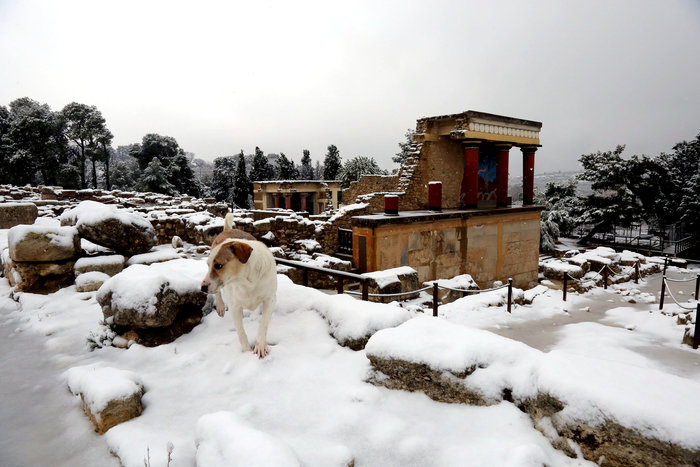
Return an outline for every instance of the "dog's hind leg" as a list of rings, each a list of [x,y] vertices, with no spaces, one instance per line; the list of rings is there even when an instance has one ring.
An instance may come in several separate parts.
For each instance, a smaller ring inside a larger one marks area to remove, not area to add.
[[[262,305],[261,316],[261,320],[258,328],[258,332],[254,350],[253,351],[261,359],[269,354],[269,347],[266,341],[267,330],[275,303],[275,300],[265,300]]]
[[[244,352],[250,351],[251,349],[243,324],[243,308],[240,306],[235,306],[230,309],[231,314],[234,322],[241,346],[241,351]]]

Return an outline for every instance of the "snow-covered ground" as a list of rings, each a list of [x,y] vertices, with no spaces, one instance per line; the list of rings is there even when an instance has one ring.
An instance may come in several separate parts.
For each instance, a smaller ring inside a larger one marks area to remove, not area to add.
[[[2,373],[0,420],[0,465],[118,465],[107,451],[114,451],[126,466],[143,466],[147,456],[152,466],[166,466],[168,445],[172,446],[172,466],[221,465],[245,458],[245,465],[280,465],[357,466],[426,465],[589,465],[584,459],[569,459],[534,428],[531,419],[508,401],[485,407],[438,403],[422,394],[391,390],[367,383],[373,372],[365,353],[339,346],[335,338],[355,338],[365,330],[397,325],[420,315],[395,305],[369,304],[348,297],[329,295],[293,284],[285,277],[279,276],[278,303],[269,328],[271,354],[261,361],[251,353],[241,353],[230,317],[209,313],[194,330],[169,344],[150,349],[136,344],[127,349],[107,347],[89,351],[88,338],[104,331],[95,292],[78,293],[73,286],[50,295],[18,294],[20,310],[5,279],[0,279],[0,366]],[[530,305],[517,305],[509,315],[504,305],[488,306],[477,294],[441,307],[439,318],[457,329],[484,329],[527,344],[529,351],[556,355],[559,362],[568,359],[582,372],[597,376],[601,367],[617,370],[606,374],[606,388],[624,387],[629,376],[649,387],[635,394],[700,394],[700,352],[680,344],[684,326],[676,325],[677,306],[667,299],[664,315],[658,312],[659,274],[637,284],[629,283],[569,296],[567,302],[561,301],[561,291],[540,289]],[[82,413],[79,399],[68,392],[68,369],[88,365],[130,371],[145,385],[144,414],[98,436]],[[700,436],[695,425],[667,432],[675,416],[653,400],[626,401],[622,394],[611,393],[605,400],[609,412],[627,414],[642,407],[645,413],[628,422],[645,433],[655,429],[646,423],[656,419],[665,438],[692,449],[700,449]],[[690,300],[694,282],[674,284],[675,297]],[[679,402],[689,415],[700,413],[700,403],[692,399]],[[256,332],[259,315],[246,314],[245,327],[250,336]],[[698,273],[672,267],[668,276],[688,279]]]

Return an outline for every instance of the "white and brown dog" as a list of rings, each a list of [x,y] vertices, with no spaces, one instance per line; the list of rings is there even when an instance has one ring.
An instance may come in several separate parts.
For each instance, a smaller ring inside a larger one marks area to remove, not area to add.
[[[230,213],[225,217],[224,230],[213,241],[208,262],[208,272],[201,284],[202,291],[216,295],[216,312],[223,317],[227,306],[233,319],[243,352],[251,350],[247,335],[243,326],[243,308],[254,311],[261,305],[261,319],[253,352],[263,359],[270,351],[266,341],[267,329],[276,300],[277,279],[276,274],[276,264],[272,254],[265,244],[258,241],[250,234],[233,228],[233,217]]]

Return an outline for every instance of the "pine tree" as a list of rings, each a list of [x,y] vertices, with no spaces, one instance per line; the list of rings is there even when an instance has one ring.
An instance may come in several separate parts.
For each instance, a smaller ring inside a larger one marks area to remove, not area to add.
[[[328,181],[335,180],[337,177],[342,165],[341,162],[341,157],[338,150],[336,146],[332,144],[328,146],[328,151],[325,157],[324,162],[323,179]]]
[[[295,166],[294,162],[288,159],[284,153],[280,153],[278,160],[279,172],[279,180],[295,180],[299,178],[299,174],[298,170]]]
[[[254,182],[257,181],[264,181],[272,179],[273,169],[269,164],[267,158],[259,147],[256,147],[251,170],[249,176],[250,180]]]
[[[250,208],[249,198],[252,193],[252,184],[246,172],[245,156],[244,155],[243,150],[239,153],[232,191],[232,201],[234,205],[240,208],[246,209]]]
[[[410,155],[414,147],[413,138],[415,134],[415,130],[407,129],[405,135],[405,141],[398,143],[401,150],[392,157],[392,161],[400,165],[400,166],[404,164]]]
[[[226,202],[230,201],[232,188],[234,183],[235,174],[235,162],[233,157],[219,157],[214,160],[214,167],[212,177],[212,193],[215,199],[220,202]]]
[[[353,181],[359,180],[362,175],[370,174],[375,175],[386,175],[388,172],[380,168],[373,157],[358,156],[347,161],[343,166],[339,173],[340,185],[343,188],[348,188]]]
[[[594,193],[585,198],[582,222],[594,225],[583,241],[589,241],[597,232],[609,232],[616,226],[628,227],[634,222],[638,222],[642,216],[642,205],[637,195],[633,190],[633,184],[630,180],[630,162],[621,157],[625,146],[618,145],[614,151],[598,152],[580,156],[579,160],[583,166],[584,172],[579,175],[579,179],[592,182],[591,186]]]
[[[170,180],[180,194],[187,194],[196,197],[200,197],[200,188],[199,183],[195,176],[187,156],[183,153],[176,156],[171,162],[170,166],[172,175],[171,174]]]
[[[125,191],[130,191],[135,190],[140,173],[137,161],[133,158],[129,158],[128,160],[122,160],[114,162],[111,172],[111,180],[112,188]],[[77,168],[76,171],[76,181],[80,181],[78,179]]]
[[[143,172],[137,187],[141,191],[160,193],[170,195],[175,193],[175,188],[168,180],[168,175],[169,175],[161,163],[159,157],[154,157]]]
[[[576,193],[576,180],[572,179],[566,184],[548,183],[544,192],[536,191],[535,196],[535,203],[546,207],[541,213],[540,232],[540,250],[544,252],[552,251],[559,236],[568,236],[579,223],[579,217],[581,213],[581,202]]]
[[[314,170],[311,164],[310,150],[304,149],[303,151],[303,155],[301,159],[301,165],[299,171],[299,178],[302,180],[315,180],[314,174]]]

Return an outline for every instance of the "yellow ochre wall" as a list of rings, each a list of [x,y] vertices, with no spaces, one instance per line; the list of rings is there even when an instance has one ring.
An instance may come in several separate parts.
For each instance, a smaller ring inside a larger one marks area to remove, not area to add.
[[[470,217],[395,224],[379,224],[373,227],[353,226],[353,251],[355,264],[360,265],[359,236],[366,236],[366,272],[406,266],[416,269],[421,282],[442,278],[450,278],[468,272],[482,288],[490,287],[495,280],[506,281],[511,277],[516,287],[527,287],[537,281],[538,271],[540,219],[540,210],[521,212],[502,212]]]

